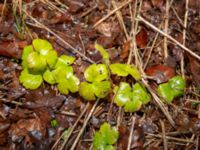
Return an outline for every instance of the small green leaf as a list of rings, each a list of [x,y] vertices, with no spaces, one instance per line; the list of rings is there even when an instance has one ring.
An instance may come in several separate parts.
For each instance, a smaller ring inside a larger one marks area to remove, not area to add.
[[[33,52],[29,54],[26,60],[28,67],[29,68],[31,72],[36,73],[38,73],[44,71],[46,68],[46,64],[47,66],[46,62],[45,58],[44,58],[41,56],[36,52]]]
[[[57,127],[58,125],[58,121],[56,119],[52,119],[54,120],[51,120],[51,126],[53,127]]]
[[[96,99],[95,95],[93,91],[94,91],[94,87],[93,84],[85,82],[81,82],[79,88],[79,92],[80,96],[81,96],[86,100],[87,100],[91,101]]]
[[[27,56],[34,51],[32,45],[27,45],[29,46],[25,46],[22,53],[22,60],[26,60]]]
[[[54,78],[54,74],[48,69],[44,72],[43,76],[44,80],[48,83],[53,85],[54,84],[56,83],[56,79]]]
[[[57,54],[58,53],[54,50],[50,50],[47,54],[46,56],[45,54],[45,58],[46,60],[48,65],[51,69],[56,65],[58,57]]]
[[[105,50],[103,46],[97,43],[95,43],[95,49],[99,51],[103,58],[104,63],[107,65],[111,64],[110,63],[109,58],[109,53]]]
[[[73,75],[73,68],[71,66],[67,66],[67,67],[62,66],[60,67],[59,67],[52,71],[53,74],[55,78],[57,83],[61,82],[63,82],[61,81],[65,79],[66,81],[67,77],[67,76],[72,75]]]
[[[92,82],[99,82],[104,80],[108,78],[108,72],[107,68],[105,64],[97,64],[99,65],[95,64],[90,65],[86,70],[85,69],[84,75],[87,81]]]
[[[110,67],[111,71],[113,74],[117,74],[119,76],[128,76],[129,74],[136,80],[142,79],[141,78],[140,74],[139,72],[135,66],[127,65],[129,64],[123,64],[118,63],[114,64],[111,64]]]
[[[68,66],[72,64],[73,64],[73,63],[75,60],[75,58],[70,56],[64,55],[62,55],[58,58],[55,68],[62,66]]]
[[[118,106],[121,106],[126,105],[124,104],[131,100],[131,90],[132,90],[129,84],[125,82],[121,82],[119,87],[117,91],[115,92],[117,92],[115,96],[114,101]]]
[[[67,95],[69,93],[68,86],[69,86],[68,83],[69,85],[68,81],[63,79],[61,83],[60,81],[58,84],[58,89],[61,94],[63,94]]]
[[[42,81],[42,76],[40,75],[34,75],[29,73],[27,69],[24,69],[21,73],[19,79],[20,83],[27,89],[31,89],[32,90],[36,89],[41,85],[43,80]]]
[[[118,130],[117,132],[116,128],[111,128],[111,126],[107,123],[103,123],[105,124],[101,125],[100,130],[96,132],[95,133],[93,139],[93,149],[96,150],[113,150],[115,149],[112,145],[116,143],[118,139],[119,135]]]
[[[186,83],[184,79],[180,76],[176,76],[172,78],[171,78],[168,83],[169,83],[170,86],[173,90],[173,92],[172,92],[175,98],[176,97],[182,95],[184,92],[185,86],[186,88]]]
[[[103,81],[101,82],[95,82],[93,83],[94,87],[94,94],[99,98],[105,98],[108,94],[111,89],[111,85],[109,81]]]
[[[169,83],[162,83],[164,84],[160,84],[158,87],[157,91],[159,95],[160,96],[166,100],[168,102],[172,102],[172,101],[174,97],[172,92],[173,92],[172,88],[170,87]]]
[[[67,78],[68,82],[68,88],[70,92],[74,93],[78,91],[80,82],[78,78],[76,76],[72,75]]]
[[[34,48],[36,48],[34,49],[42,55],[46,55],[49,51],[53,49],[52,44],[51,46],[51,42],[50,44],[47,40],[39,39],[34,39],[32,43]]]
[[[139,97],[139,99],[143,104],[147,104],[150,100],[150,96],[147,92],[145,88],[143,87],[138,83],[136,83],[133,88],[133,92],[132,93],[133,97]]]
[[[142,104],[142,101],[139,101],[141,100],[135,97],[134,96],[132,101],[128,101],[125,105],[124,108],[125,112],[133,112],[137,111],[141,108]]]

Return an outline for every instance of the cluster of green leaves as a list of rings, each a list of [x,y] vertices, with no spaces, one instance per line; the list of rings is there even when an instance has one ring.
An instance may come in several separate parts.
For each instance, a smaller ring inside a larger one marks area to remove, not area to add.
[[[111,85],[109,80],[108,79],[109,75],[108,70],[105,64],[92,64],[86,70],[85,69],[84,76],[86,80],[85,82],[81,82],[79,88],[79,94],[86,100],[95,100],[97,96],[97,98],[102,98],[106,97],[109,92],[111,88]]]
[[[157,90],[158,94],[168,102],[172,102],[175,97],[183,95],[185,87],[186,87],[186,81],[180,76],[176,76],[172,78],[166,83],[164,83],[159,85]]]
[[[103,123],[105,124],[101,125],[100,130],[96,132],[95,133],[93,139],[93,149],[96,150],[115,150],[114,146],[112,145],[115,144],[117,142],[119,135],[119,134],[116,128],[111,128],[111,126],[107,123]]]
[[[143,104],[147,104],[150,100],[150,96],[147,92],[146,90],[141,84],[137,83],[133,85],[133,88],[131,88],[129,84],[125,82],[121,82],[119,86],[120,87],[115,87],[114,92],[115,90],[115,94],[114,101],[118,106],[123,106],[126,113],[127,112],[134,112],[140,109],[142,105]]]
[[[43,80],[52,85],[54,84],[58,84],[58,88],[61,93],[63,94],[67,94],[70,92],[69,91],[74,93],[78,91],[79,79],[74,75],[72,66],[70,65],[74,62],[75,58],[66,55],[62,55],[59,57],[57,56],[57,52],[53,49],[52,45],[47,41],[42,39],[34,39],[31,45],[26,46],[23,51],[22,58],[22,64],[23,70],[19,78],[20,82],[26,88],[31,90],[36,89],[42,84]]]

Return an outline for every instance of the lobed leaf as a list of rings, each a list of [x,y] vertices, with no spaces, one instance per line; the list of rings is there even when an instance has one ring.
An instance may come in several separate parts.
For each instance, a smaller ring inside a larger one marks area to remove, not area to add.
[[[48,83],[52,85],[56,83],[56,80],[53,73],[48,69],[44,72],[43,77],[43,79]]]
[[[62,55],[58,58],[55,68],[62,66],[68,66],[72,64],[73,64],[73,63],[75,60],[75,58],[70,56],[64,55]]]
[[[35,50],[38,52],[42,55],[46,55],[49,51],[53,49],[52,44],[51,46],[51,42],[50,44],[47,40],[39,39],[34,39],[32,43]]]

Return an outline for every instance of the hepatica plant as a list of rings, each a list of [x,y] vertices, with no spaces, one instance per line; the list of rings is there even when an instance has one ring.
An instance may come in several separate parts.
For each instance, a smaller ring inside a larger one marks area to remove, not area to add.
[[[183,95],[185,87],[186,87],[186,83],[184,79],[180,76],[176,76],[172,78],[166,83],[160,84],[157,89],[158,94],[168,102],[172,102],[174,98],[179,96]]]
[[[53,49],[52,45],[47,41],[42,39],[34,39],[31,45],[25,46],[22,55],[22,66],[23,70],[19,78],[20,82],[25,88],[33,90],[36,89],[42,84],[43,80],[52,85],[54,84],[58,84],[58,90],[63,94],[68,94],[70,90],[70,92],[77,92],[78,90],[79,80],[73,73],[73,69],[70,65],[74,62],[75,58],[66,55],[62,55],[59,57],[57,56],[57,52]]]
[[[95,133],[93,139],[93,150],[115,150],[114,146],[112,145],[115,144],[117,142],[119,135],[119,134],[116,128],[113,127],[113,128],[107,123],[103,123],[105,124],[101,125],[100,130],[96,132]]]
[[[86,80],[85,82],[81,82],[79,88],[79,94],[86,100],[96,100],[96,98],[102,98],[106,97],[109,92],[111,88],[111,86],[110,81],[107,80],[109,75],[108,70],[105,64],[92,64],[86,70],[85,69],[84,76]]]
[[[119,86],[120,87],[115,87],[114,92],[115,90],[115,94],[114,101],[118,106],[122,106],[124,108],[125,112],[134,112],[140,109],[142,105],[143,104],[147,104],[150,100],[150,95],[149,95],[144,87],[138,83],[135,83],[131,89],[131,87],[128,83],[124,82],[121,82]]]

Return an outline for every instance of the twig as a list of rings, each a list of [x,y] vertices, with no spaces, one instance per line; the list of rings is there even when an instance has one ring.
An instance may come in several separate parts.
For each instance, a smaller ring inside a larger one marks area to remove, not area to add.
[[[130,150],[131,148],[132,135],[133,135],[134,128],[136,117],[134,116],[132,116],[132,121],[131,128],[130,132],[129,137],[127,148],[127,150]]]
[[[27,11],[23,9],[24,13],[29,17],[31,17],[29,18],[35,22],[35,23],[43,28],[53,35],[64,44],[67,46],[82,57],[83,58],[89,62],[91,63],[95,63],[95,62],[83,54],[77,50],[71,45],[61,38],[61,37],[51,30],[49,28],[38,21],[26,12]]]
[[[188,8],[189,0],[186,0],[185,8],[186,10],[184,18],[184,22],[183,37],[183,44],[185,47],[186,39],[186,30],[187,26],[188,14]],[[181,55],[181,64],[180,62],[181,68],[181,73],[183,78],[185,78],[184,67],[184,52],[182,52]]]
[[[117,11],[119,10],[133,1],[134,0],[128,0],[126,3],[126,1],[121,5],[117,8],[113,10],[104,17],[95,23],[93,27],[94,28],[107,19]]]
[[[165,150],[169,149],[167,147],[167,142],[165,130],[165,126],[163,121],[161,119],[160,122],[162,130],[162,136],[163,140],[164,150]]]
[[[166,5],[165,20],[165,28],[164,29],[165,33],[168,33],[168,29],[169,17],[169,0],[166,0]],[[166,36],[164,36],[164,58],[166,59],[168,56],[168,50],[167,46],[168,44],[167,40],[168,40]]]
[[[67,136],[68,137],[65,137],[64,141],[60,149],[61,150],[63,149],[69,138],[77,125],[80,120],[87,110],[89,106],[89,102],[88,102],[84,109],[81,113],[77,120],[76,121],[73,125],[69,130],[69,132]],[[52,147],[51,150],[53,150],[56,146],[60,140],[64,135],[64,131],[62,134],[57,140]]]
[[[87,124],[95,109],[99,101],[99,99],[98,99],[93,106],[90,112],[86,118],[82,127],[80,131],[79,132],[79,133],[76,138],[71,148],[70,149],[70,150],[74,150],[80,137],[82,134]]]
[[[143,22],[147,25],[154,30],[158,32],[164,36],[165,36],[169,39],[175,43],[187,52],[199,60],[200,60],[200,56],[195,53],[188,48],[186,47],[175,39],[166,33],[162,31],[152,24],[142,17],[141,16],[137,16],[137,20],[138,19]]]
[[[125,26],[123,18],[121,13],[120,10],[118,10],[115,12],[116,14],[120,25],[123,30],[126,37],[127,40],[129,37],[128,32],[127,34],[126,26]],[[117,9],[116,1],[114,0],[112,0],[112,4],[114,9]]]

